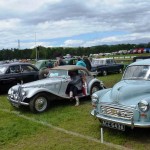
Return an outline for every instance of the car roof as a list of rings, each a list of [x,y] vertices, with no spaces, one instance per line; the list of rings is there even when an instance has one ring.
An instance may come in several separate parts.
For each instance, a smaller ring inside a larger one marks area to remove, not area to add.
[[[130,64],[129,66],[138,65],[150,65],[150,59],[147,59],[138,61],[135,62]]]
[[[33,65],[30,63],[18,62],[10,62],[12,63],[8,63],[0,64],[1,65],[5,66],[18,65],[26,65],[24,64]]]
[[[58,66],[50,69],[54,69],[67,70],[76,70],[80,69],[88,71],[87,70],[85,67],[73,65],[64,65],[62,66]]]

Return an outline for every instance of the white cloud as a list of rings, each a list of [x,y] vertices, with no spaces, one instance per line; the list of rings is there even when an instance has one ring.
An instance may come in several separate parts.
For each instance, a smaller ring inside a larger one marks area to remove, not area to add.
[[[63,43],[65,44],[61,46],[68,47],[75,47],[82,46],[84,42],[85,41],[79,40],[68,40]]]
[[[150,30],[149,23],[150,13],[149,9],[150,5],[149,1],[135,0],[129,1],[131,0],[100,0],[73,0],[71,1],[63,0],[8,0],[1,0],[0,3],[1,14],[0,15],[0,35],[1,33],[0,49],[5,48],[12,48],[17,47],[17,40],[20,39],[22,48],[27,48],[32,46],[35,40],[34,34],[37,33],[37,39],[41,44],[46,45],[53,45],[54,42],[57,45],[74,46],[81,45],[85,46],[87,45],[108,44],[112,44],[120,42],[138,42],[143,41],[147,42],[149,40]],[[99,36],[90,39],[90,37],[86,38],[83,36],[79,38],[81,34],[87,34],[89,33],[97,33]],[[60,42],[59,38],[66,38]],[[125,34],[118,34],[118,32],[122,32]],[[109,33],[104,36],[105,32]],[[50,41],[54,40],[55,42]]]

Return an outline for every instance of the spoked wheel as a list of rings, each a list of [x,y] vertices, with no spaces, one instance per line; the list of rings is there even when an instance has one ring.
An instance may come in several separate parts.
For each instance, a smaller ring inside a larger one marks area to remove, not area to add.
[[[42,93],[35,95],[31,100],[29,104],[30,110],[35,113],[39,113],[43,112],[47,109],[48,105],[48,98],[46,94]]]

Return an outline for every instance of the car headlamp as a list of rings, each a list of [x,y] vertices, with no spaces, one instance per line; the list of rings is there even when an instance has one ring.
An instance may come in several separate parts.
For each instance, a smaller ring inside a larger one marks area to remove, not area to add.
[[[98,99],[98,98],[97,94],[93,93],[95,94],[92,94],[91,100],[92,98],[92,103],[97,103]]]
[[[23,95],[21,96],[25,96],[26,95],[26,91],[22,90],[21,94]]]
[[[144,112],[148,111],[149,107],[149,103],[145,100],[143,100],[139,102],[138,105],[139,109],[143,112]]]

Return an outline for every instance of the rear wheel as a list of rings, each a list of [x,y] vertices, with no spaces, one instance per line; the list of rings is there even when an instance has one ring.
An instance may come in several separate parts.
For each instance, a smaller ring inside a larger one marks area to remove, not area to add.
[[[45,111],[48,107],[48,97],[45,93],[41,93],[36,95],[31,99],[31,101],[29,103],[30,110],[35,113],[40,113]]]
[[[119,73],[123,73],[123,70],[121,69],[119,69]]]
[[[90,95],[91,95],[97,91],[101,90],[102,89],[103,89],[100,85],[99,83],[94,83],[92,86],[90,93]]]
[[[107,71],[105,70],[104,69],[102,73],[104,77],[105,76],[107,75]]]

